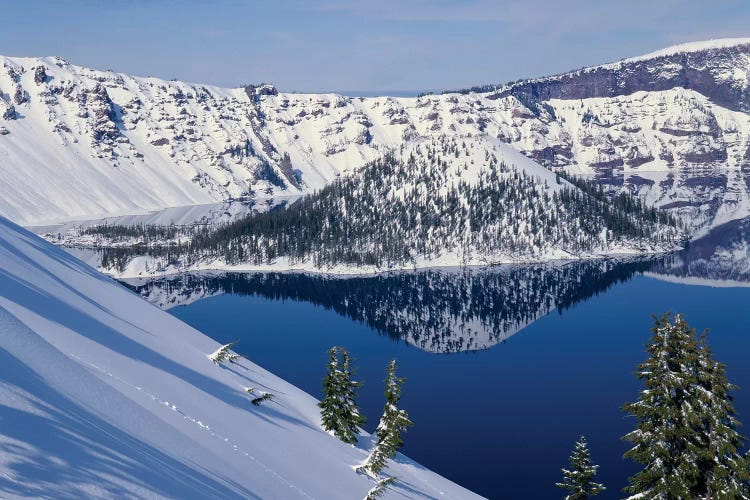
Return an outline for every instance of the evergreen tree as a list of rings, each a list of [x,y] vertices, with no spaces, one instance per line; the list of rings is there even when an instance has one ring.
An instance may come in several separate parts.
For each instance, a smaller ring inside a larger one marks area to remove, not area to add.
[[[594,482],[593,479],[599,466],[597,465],[592,465],[590,453],[584,436],[581,436],[579,440],[576,442],[575,447],[570,457],[570,469],[562,469],[564,480],[560,483],[556,483],[556,486],[569,490],[570,493],[564,498],[567,500],[586,500],[600,493],[606,489],[602,484]]]
[[[275,397],[272,393],[264,392],[261,395],[251,400],[251,403],[255,406],[259,406],[263,403],[267,401],[271,400]]]
[[[389,477],[378,480],[373,488],[369,490],[364,500],[375,500],[383,496],[387,492],[387,487],[395,483],[396,479],[395,477]]]
[[[748,484],[750,473],[747,457],[739,453],[745,439],[737,430],[741,423],[735,418],[734,399],[729,392],[737,388],[728,382],[724,365],[714,360],[707,341],[705,332],[699,341],[698,360],[698,376],[700,409],[702,414],[703,456],[699,464],[701,471],[701,481],[696,488],[696,493],[706,498],[750,498]]]
[[[645,381],[646,388],[638,402],[625,405],[624,409],[640,419],[637,429],[626,436],[635,446],[624,455],[645,465],[644,469],[630,479],[630,486],[625,490],[640,498],[750,498],[748,483],[750,476],[748,458],[740,453],[744,438],[737,430],[740,424],[735,415],[733,398],[729,393],[735,388],[727,379],[724,365],[714,360],[704,334],[697,343],[695,330],[690,327],[681,315],[676,315],[671,323],[668,314],[655,320],[653,335],[648,347],[650,358],[638,367],[638,376]]]
[[[240,341],[236,341],[223,345],[216,350],[212,353],[207,356],[214,364],[219,364],[225,361],[229,361],[233,363],[242,356],[237,354],[232,351],[232,348]]]
[[[335,346],[329,350],[328,372],[323,382],[324,398],[319,404],[321,410],[322,426],[327,431],[333,431],[334,435],[343,441],[352,444],[357,442],[357,434],[366,421],[365,417],[361,414],[356,402],[356,390],[361,386],[361,382],[353,380],[354,371],[349,354],[345,349]]]
[[[376,445],[364,463],[357,469],[369,472],[377,476],[384,468],[388,459],[394,456],[403,443],[401,433],[413,424],[410,420],[406,411],[398,408],[401,395],[401,389],[404,379],[396,375],[396,362],[394,358],[389,364],[385,382],[386,386],[385,392],[386,404],[376,431]]]
[[[623,409],[639,419],[637,429],[625,436],[634,446],[623,455],[644,465],[644,469],[630,478],[630,485],[624,491],[633,494],[633,498],[692,498],[695,485],[699,482],[700,472],[698,462],[701,457],[699,424],[701,419],[696,396],[697,378],[695,372],[698,356],[695,334],[680,315],[676,315],[672,324],[668,313],[659,318],[654,318],[655,323],[652,329],[652,337],[647,347],[650,357],[638,367],[637,376],[646,383],[638,402],[625,404]]]

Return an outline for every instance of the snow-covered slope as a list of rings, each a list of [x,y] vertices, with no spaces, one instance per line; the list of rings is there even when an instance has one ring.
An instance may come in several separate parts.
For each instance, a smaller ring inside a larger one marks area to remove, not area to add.
[[[319,429],[317,400],[248,361],[231,368],[215,366],[206,357],[218,344],[63,252],[6,220],[0,218],[0,496],[72,498],[89,497],[126,498],[176,497],[181,498],[363,498],[373,483],[351,469],[367,455],[365,448],[346,445]],[[388,471],[400,478],[388,495],[393,498],[473,498],[471,493],[399,455]],[[252,406],[243,388],[248,386],[275,393],[276,399],[259,407]]]
[[[100,248],[101,262],[84,259],[110,275],[125,277],[171,274],[192,270],[302,270],[327,273],[377,273],[389,270],[591,258],[619,255],[640,255],[662,253],[683,248],[685,233],[665,214],[636,203],[628,195],[608,199],[595,185],[574,179],[565,180],[496,139],[480,136],[459,140],[449,135],[412,143],[394,151],[283,210],[257,214],[217,228],[99,226],[85,229],[80,235],[69,234],[59,241],[65,245]]]
[[[545,166],[596,175],[603,182],[644,196],[653,204],[673,209],[698,230],[750,214],[750,42],[744,38],[678,46],[648,55],[550,77],[468,91],[411,98],[382,97],[354,98],[331,94],[284,94],[267,85],[228,89],[93,70],[72,65],[59,58],[0,58],[0,174],[6,183],[0,194],[0,214],[25,224],[145,211],[171,206],[215,202],[232,198],[307,193],[383,154],[383,150],[412,139],[448,135],[462,139],[479,134],[497,138]]]

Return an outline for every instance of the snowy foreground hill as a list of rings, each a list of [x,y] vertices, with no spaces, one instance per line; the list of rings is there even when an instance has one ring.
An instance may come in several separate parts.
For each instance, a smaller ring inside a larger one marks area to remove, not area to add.
[[[460,140],[480,134],[501,141],[548,168],[593,175],[613,188],[642,196],[652,205],[668,208],[698,231],[750,215],[750,39],[730,39],[677,46],[644,56],[555,76],[423,97],[346,97],[341,95],[284,93],[267,84],[230,89],[76,67],[60,58],[0,58],[0,176],[5,182],[0,202],[0,214],[27,225],[228,200],[309,193],[381,156],[384,150],[414,140],[447,135]]]
[[[367,456],[365,437],[360,448],[346,445],[319,429],[317,400],[248,361],[228,369],[212,364],[207,357],[218,344],[65,253],[0,217],[0,456],[0,497],[74,497],[291,498],[348,499],[364,497],[373,482],[351,470]],[[477,498],[471,493],[400,455],[387,471],[400,479],[387,496],[391,498]],[[259,407],[251,405],[244,388],[249,386],[276,394],[276,399]]]

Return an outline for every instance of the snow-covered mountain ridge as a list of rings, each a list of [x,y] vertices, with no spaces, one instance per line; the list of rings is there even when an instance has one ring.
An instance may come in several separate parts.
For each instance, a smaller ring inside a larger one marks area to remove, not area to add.
[[[357,447],[345,444],[320,429],[317,400],[247,360],[230,367],[215,366],[206,356],[218,347],[217,343],[48,243],[0,217],[0,481],[0,495],[4,498],[299,498],[340,499],[363,498],[373,483],[351,469],[368,455],[366,436]],[[387,498],[478,498],[471,493],[402,456],[398,456],[387,471],[400,479],[388,490]],[[244,388],[249,386],[276,394],[275,401],[253,407]]]
[[[750,214],[750,86],[750,44],[746,38],[681,46],[647,55],[552,77],[517,82],[485,92],[463,92],[415,97],[347,97],[334,94],[285,94],[268,85],[228,89],[93,70],[72,65],[59,58],[0,58],[0,174],[6,182],[0,200],[0,213],[25,224],[135,212],[236,198],[308,193],[411,139],[449,135],[458,138],[481,135],[497,138],[547,167],[594,175],[617,188],[644,196],[650,203],[674,210],[697,230]]]

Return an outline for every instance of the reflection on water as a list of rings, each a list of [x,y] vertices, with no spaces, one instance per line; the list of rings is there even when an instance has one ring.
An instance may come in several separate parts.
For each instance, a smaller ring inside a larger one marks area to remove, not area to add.
[[[130,280],[128,285],[148,300],[165,309],[221,294],[250,295],[273,299],[302,301],[319,305],[364,324],[381,333],[406,342],[426,351],[440,353],[487,349],[505,340],[552,310],[562,311],[638,274],[644,273],[661,279],[699,284],[740,286],[750,284],[750,218],[724,224],[691,244],[686,251],[660,258],[639,260],[600,260],[557,262],[544,264],[499,266],[481,269],[432,269],[370,276],[348,277],[286,273],[201,273],[181,275],[153,280]]]
[[[654,260],[628,261],[600,260],[459,270],[427,270],[362,277],[332,277],[304,274],[276,273],[221,273],[180,275],[148,282],[131,280],[128,285],[148,300],[166,309],[218,294],[255,295],[266,298],[309,302],[335,311],[340,315],[353,319],[395,339],[403,340],[425,351],[441,353],[485,349],[505,340],[540,317],[555,309],[561,311],[639,273],[650,269],[654,264]]]
[[[750,286],[750,217],[729,222],[713,229],[706,235],[691,242],[685,251],[663,260],[651,270],[655,277],[690,283],[720,286]]]

